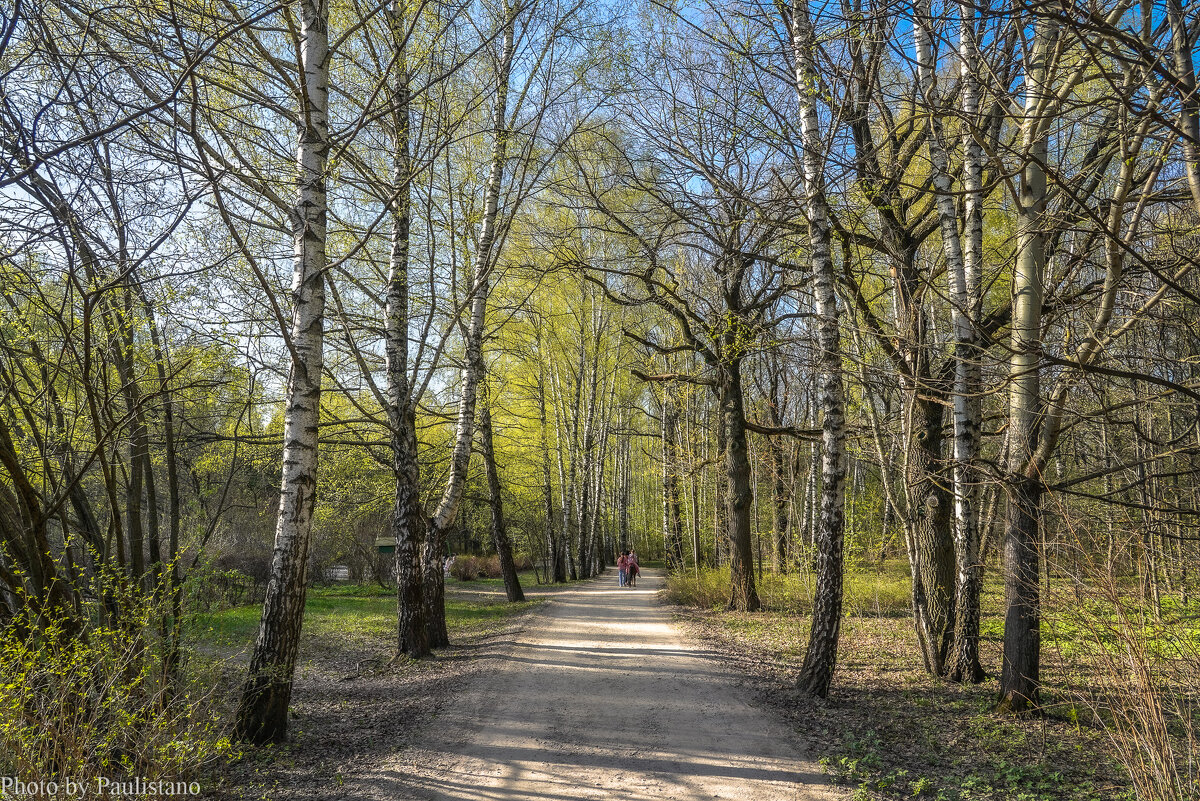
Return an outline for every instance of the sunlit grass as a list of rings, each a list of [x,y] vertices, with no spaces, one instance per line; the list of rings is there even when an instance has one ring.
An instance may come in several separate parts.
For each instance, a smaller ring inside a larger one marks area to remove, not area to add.
[[[846,613],[853,616],[874,617],[897,617],[910,614],[911,602],[908,567],[902,562],[893,560],[878,566],[874,565],[846,572],[844,588]],[[723,609],[729,600],[730,580],[728,568],[687,571],[669,577],[665,593],[668,600],[677,604],[710,609]],[[811,610],[815,576],[810,570],[784,574],[765,572],[757,581],[759,598],[765,610],[799,615],[808,614]]]
[[[330,587],[313,587],[307,595],[301,648],[317,645],[323,647],[370,646],[385,642],[394,636],[396,624],[396,591],[376,585],[343,585]],[[185,628],[189,641],[196,646],[206,645],[235,650],[249,647],[257,634],[262,604],[251,604],[211,613],[198,613],[189,617]],[[501,598],[463,599],[453,596],[453,581],[448,583],[449,594],[446,601],[447,626],[452,637],[477,636],[490,633],[502,627],[508,619],[537,605],[539,601],[511,604]],[[489,580],[481,580],[472,584],[485,585]]]

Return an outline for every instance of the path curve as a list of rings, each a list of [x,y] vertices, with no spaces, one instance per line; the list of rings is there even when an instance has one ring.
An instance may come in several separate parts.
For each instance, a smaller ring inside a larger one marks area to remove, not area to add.
[[[788,726],[767,709],[752,706],[747,692],[721,658],[681,634],[666,609],[654,602],[663,580],[657,571],[645,570],[636,588],[618,588],[614,572],[558,593],[542,613],[534,616],[495,670],[478,677],[451,699],[424,731],[415,745],[346,788],[348,797],[453,801],[573,801],[577,799],[749,799],[753,801],[812,801],[837,798],[817,766],[805,759]]]

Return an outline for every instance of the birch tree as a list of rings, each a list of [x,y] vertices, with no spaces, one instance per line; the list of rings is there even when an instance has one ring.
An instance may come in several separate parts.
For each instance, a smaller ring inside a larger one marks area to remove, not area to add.
[[[479,382],[483,371],[483,338],[497,231],[497,219],[509,138],[508,115],[509,80],[514,56],[517,8],[506,5],[503,12],[503,27],[496,77],[496,94],[493,102],[491,132],[493,138],[489,172],[484,191],[484,209],[476,244],[465,339],[465,362],[462,370],[457,419],[449,474],[442,497],[432,515],[424,552],[424,597],[427,634],[431,647],[443,647],[449,643],[445,617],[443,568],[447,533],[455,519],[465,486],[473,439]]]
[[[234,737],[255,743],[280,742],[286,738],[289,705],[308,582],[308,556],[316,491],[317,455],[323,352],[326,251],[326,162],[329,148],[328,103],[329,73],[328,7],[323,0],[301,0],[297,8],[299,19],[298,43],[300,78],[299,139],[296,151],[297,197],[290,218],[294,241],[291,330],[288,342],[290,361],[284,429],[283,471],[279,511],[270,576],[258,632],[236,717]]]
[[[793,0],[788,17],[800,126],[805,215],[807,219],[817,323],[819,405],[822,413],[820,518],[816,530],[817,576],[809,641],[798,680],[801,690],[819,697],[827,696],[836,664],[841,619],[844,546],[845,416],[842,380],[840,336],[831,238],[830,215],[825,190],[826,146],[821,133],[817,102],[819,87],[816,38],[806,1]]]
[[[937,80],[938,59],[937,34],[927,1],[917,3],[913,29],[920,95],[928,112],[927,143],[946,267],[954,341],[953,426],[953,480],[956,574],[952,624],[954,636],[953,665],[935,664],[935,673],[950,673],[956,680],[977,683],[984,678],[978,655],[980,572],[975,470],[980,432],[980,369],[975,322],[980,317],[979,271],[982,252],[982,156],[975,123],[979,113],[978,58],[975,52],[974,8],[959,3],[959,43],[964,162],[962,168],[964,235],[961,240],[945,127],[941,118],[943,111]],[[926,631],[928,640],[937,636],[933,631]],[[940,660],[941,649],[930,650]]]

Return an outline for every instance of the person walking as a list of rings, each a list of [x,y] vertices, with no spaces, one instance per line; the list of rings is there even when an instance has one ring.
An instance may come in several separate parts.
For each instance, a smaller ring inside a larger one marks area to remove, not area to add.
[[[628,551],[622,551],[618,559],[619,577],[619,586],[623,587],[626,586],[628,573]]]

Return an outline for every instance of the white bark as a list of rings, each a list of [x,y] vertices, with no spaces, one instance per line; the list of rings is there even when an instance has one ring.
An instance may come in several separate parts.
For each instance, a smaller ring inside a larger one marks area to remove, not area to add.
[[[842,571],[844,527],[845,431],[838,306],[836,302],[830,214],[824,186],[825,148],[820,134],[817,100],[819,79],[815,61],[816,41],[806,1],[794,0],[791,5],[791,28],[796,86],[801,124],[805,202],[816,307],[819,375],[819,404],[822,411],[821,508],[817,536],[817,584],[809,643],[799,681],[805,691],[823,698],[827,694],[836,662],[842,600]]]
[[[319,408],[323,362],[324,271],[326,266],[326,161],[329,147],[327,107],[329,56],[327,24],[328,8],[322,0],[300,0],[300,61],[302,84],[299,139],[297,148],[298,194],[290,216],[294,239],[293,308],[288,341],[291,359],[283,437],[281,497],[271,569],[261,621],[236,724],[237,737],[255,742],[279,741],[285,739],[288,706],[306,595],[309,544],[316,489]]]
[[[509,135],[507,128],[507,105],[510,76],[514,52],[515,19],[510,9],[504,30],[492,124],[493,142],[490,170],[485,190],[485,205],[475,252],[470,311],[466,340],[466,363],[462,372],[462,382],[455,438],[451,459],[451,469],[443,495],[432,518],[433,529],[442,533],[452,524],[462,497],[470,458],[479,380],[483,372],[482,342],[492,266],[499,202]]]
[[[979,617],[971,607],[978,604],[978,529],[975,498],[974,468],[979,438],[978,362],[976,347],[975,323],[979,302],[979,262],[982,244],[982,153],[972,133],[979,102],[972,8],[960,4],[960,50],[963,103],[964,153],[963,188],[965,195],[965,243],[960,239],[953,183],[941,116],[941,104],[936,80],[938,55],[929,0],[920,0],[915,8],[914,39],[918,72],[918,86],[930,116],[927,141],[931,165],[931,172],[947,270],[954,341],[955,370],[952,397],[954,434],[952,471],[954,502],[954,537],[956,549],[956,627],[963,634],[961,616]],[[977,622],[966,635],[971,642],[957,641],[958,657],[967,656],[967,666],[943,666],[960,679],[967,673],[971,681],[981,680],[982,673],[973,649],[977,636]]]

